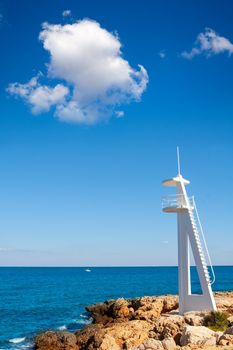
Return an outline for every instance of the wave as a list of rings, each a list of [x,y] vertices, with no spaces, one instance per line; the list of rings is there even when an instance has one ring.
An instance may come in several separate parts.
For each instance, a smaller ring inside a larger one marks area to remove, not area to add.
[[[25,341],[27,339],[24,337],[20,338],[14,338],[9,340],[10,344],[11,343],[17,344]]]
[[[79,316],[82,318],[74,319],[73,322],[77,324],[87,325],[91,324],[93,320],[92,318],[82,314]]]
[[[26,344],[25,344],[20,347],[20,349],[34,349],[34,343],[30,342]]]
[[[71,323],[67,325],[62,325],[58,327],[57,326],[57,330],[62,331],[68,330],[71,331],[75,330],[79,327],[75,326],[76,325],[85,326],[91,324],[93,320],[88,314],[82,313],[81,313],[77,319],[73,319]],[[16,347],[13,347],[13,344],[11,350],[19,349],[23,350],[24,349],[34,349],[34,344],[31,340],[30,338],[22,337],[17,337],[9,340],[8,339],[8,343],[15,344]],[[0,350],[7,350],[5,349],[0,346]]]
[[[89,319],[78,319],[73,321],[75,321],[75,323],[80,324],[87,325],[91,323],[93,321]]]

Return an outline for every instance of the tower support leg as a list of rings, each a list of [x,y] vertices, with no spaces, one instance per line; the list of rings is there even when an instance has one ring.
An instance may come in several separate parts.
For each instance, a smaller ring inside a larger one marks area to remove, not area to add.
[[[216,306],[213,294],[210,283],[206,280],[204,268],[202,262],[199,249],[195,241],[189,214],[188,213],[178,213],[178,268],[179,290],[179,313],[181,314],[190,311],[216,310]],[[202,294],[192,294],[191,289],[190,266],[189,245],[189,241],[191,247],[199,278],[202,290]]]

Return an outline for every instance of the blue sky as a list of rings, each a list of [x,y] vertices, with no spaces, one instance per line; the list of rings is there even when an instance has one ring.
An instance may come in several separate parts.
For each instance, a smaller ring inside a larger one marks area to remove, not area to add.
[[[232,20],[233,4],[229,1],[136,1],[132,7],[132,1],[21,1],[0,1],[0,30],[1,52],[0,79],[0,172],[1,194],[0,198],[1,220],[0,265],[62,265],[66,266],[119,265],[175,265],[177,261],[176,217],[161,213],[161,197],[170,191],[160,185],[164,178],[176,175],[176,146],[180,145],[183,175],[192,181],[187,191],[195,195],[212,259],[214,264],[233,264],[232,227],[233,185],[233,115],[232,95],[233,61],[233,33]],[[120,69],[112,83],[112,74],[106,74],[107,65],[97,65],[98,80],[90,73],[82,84],[81,79],[84,68],[75,62],[72,68],[69,59],[54,51],[54,46],[61,38],[51,36],[55,24],[59,24],[59,35],[66,27],[80,29],[83,24],[96,26],[95,36],[96,52],[86,44],[85,26],[83,39],[84,47],[78,45],[78,54],[85,52],[80,61],[92,69],[101,55],[102,62],[118,62]],[[101,44],[103,34],[111,48],[121,44],[121,52],[113,50],[106,61]],[[105,90],[99,94],[99,83],[104,84]],[[34,76],[37,80],[33,86],[28,83]],[[76,112],[70,110],[70,103],[75,103]],[[47,29],[41,27],[44,22],[49,23]],[[39,35],[43,31],[43,38],[39,40]],[[50,46],[45,49],[47,39]],[[144,74],[138,64],[144,67]],[[89,86],[93,93],[89,96]]]

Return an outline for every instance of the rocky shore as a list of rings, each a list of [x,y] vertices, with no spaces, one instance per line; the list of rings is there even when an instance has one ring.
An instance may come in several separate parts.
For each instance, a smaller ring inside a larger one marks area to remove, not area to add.
[[[219,313],[214,315],[206,311],[200,312],[188,312],[182,316],[178,314],[178,297],[171,295],[125,299],[122,298],[92,305],[85,307],[93,319],[93,323],[83,329],[73,333],[63,331],[59,332],[47,331],[37,336],[35,343],[35,349],[40,350],[174,350],[178,349],[182,350],[197,349],[229,349],[233,350],[233,292],[221,292],[215,293],[215,297]],[[211,325],[210,320],[217,315],[224,324]]]

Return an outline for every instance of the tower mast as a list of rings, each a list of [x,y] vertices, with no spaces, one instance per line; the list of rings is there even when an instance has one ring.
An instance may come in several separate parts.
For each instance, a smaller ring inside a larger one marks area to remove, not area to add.
[[[178,175],[180,175],[181,174],[180,169],[180,157],[179,148],[177,145],[177,159],[178,171]]]

